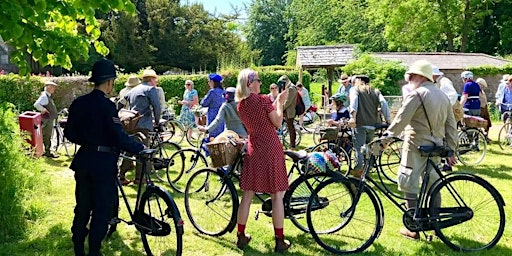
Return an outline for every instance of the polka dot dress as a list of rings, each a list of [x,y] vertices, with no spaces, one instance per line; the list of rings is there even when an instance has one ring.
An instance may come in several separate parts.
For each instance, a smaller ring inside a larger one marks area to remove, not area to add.
[[[238,107],[239,115],[249,134],[247,152],[244,159],[242,175],[241,174],[240,186],[242,190],[266,193],[272,193],[288,190],[288,181],[283,148],[275,129],[268,116],[269,112],[275,110],[269,97],[265,95],[250,94],[250,96],[240,102]]]

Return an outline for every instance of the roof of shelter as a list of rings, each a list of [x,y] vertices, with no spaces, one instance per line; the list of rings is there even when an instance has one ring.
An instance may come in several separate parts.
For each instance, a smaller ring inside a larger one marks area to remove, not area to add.
[[[297,48],[297,59],[296,63],[297,67],[308,68],[315,68],[336,67],[343,66],[347,64],[350,60],[354,59],[353,52],[353,45],[330,45],[328,46],[302,46]]]
[[[383,59],[400,61],[408,66],[412,65],[416,60],[424,59],[444,70],[459,70],[466,69],[470,67],[485,66],[485,65],[492,66],[503,66],[508,64],[512,64],[512,61],[480,53],[465,53],[443,52],[422,52],[424,53],[416,52],[381,52],[377,53],[372,53],[372,55]]]

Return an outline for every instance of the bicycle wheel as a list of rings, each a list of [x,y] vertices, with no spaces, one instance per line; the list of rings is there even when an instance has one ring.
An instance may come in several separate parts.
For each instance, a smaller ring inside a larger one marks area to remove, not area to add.
[[[185,134],[186,139],[189,145],[193,147],[198,147],[199,143],[201,143],[201,142],[204,137],[204,133],[200,131],[199,131],[197,127],[191,127],[188,127]]]
[[[167,138],[167,140],[175,143],[179,145],[181,144],[185,137],[185,129],[181,123],[176,120],[172,120],[167,122],[166,123],[165,125],[166,135],[168,132],[169,136],[168,138],[164,136],[164,138]]]
[[[320,125],[321,120],[319,116],[316,112],[307,112],[307,118],[305,114],[304,119],[308,118],[307,123],[305,119],[303,125],[303,126],[305,130],[309,133],[313,133],[315,131],[316,125],[317,127],[319,123]]]
[[[332,177],[332,174],[328,172],[324,173],[319,173],[311,175],[302,175],[300,176],[292,182],[284,196],[284,202],[285,214],[295,226],[304,232],[309,232],[305,215],[307,209],[307,205],[310,197],[314,189],[322,182]],[[320,207],[324,207],[326,205],[322,203]]]
[[[342,174],[347,175],[348,175],[350,170],[354,163],[355,157],[351,157],[343,148],[332,142],[323,142],[311,148],[311,152],[324,152],[328,150],[329,150],[335,154],[338,158],[341,164],[340,169],[339,169]]]
[[[171,165],[175,165],[171,161],[171,156],[182,148],[178,144],[168,141],[163,141],[156,146],[157,152],[153,156],[153,163],[152,174],[161,182],[165,181],[165,176],[168,171],[168,169]]]
[[[290,138],[288,130],[286,129],[281,128],[281,133],[278,133],[279,136],[282,143],[285,148],[289,148],[290,144]],[[299,127],[299,129],[295,129],[296,138],[295,141],[295,145],[297,148],[300,144],[302,138],[302,134]],[[287,124],[283,125],[286,126],[286,125]]]
[[[480,163],[483,159],[486,153],[487,148],[487,144],[485,136],[481,131],[475,128],[469,128],[465,130],[458,133],[458,143],[456,153],[460,161],[465,165],[476,165]]]
[[[200,233],[212,236],[220,236],[234,229],[236,224],[238,205],[239,207],[238,195],[235,187],[230,179],[224,178],[224,174],[217,169],[209,168],[204,168],[194,173],[188,182],[185,191],[185,208],[189,219],[192,224]]]
[[[195,171],[209,166],[205,156],[195,149],[181,149],[173,154],[170,159],[170,165],[167,171],[167,179],[170,185],[175,191],[180,193],[184,193],[186,185],[188,181],[191,176]]]
[[[170,194],[158,187],[150,187],[142,194],[138,210],[134,214],[134,221],[137,228],[140,232],[143,245],[147,255],[182,255],[182,249],[183,222],[178,209]]]
[[[385,148],[378,160],[379,161],[378,165],[382,174],[390,181],[396,184],[398,179],[398,169],[400,165],[402,149],[403,141],[399,140],[391,143]]]
[[[354,195],[357,186],[359,186],[360,181],[353,178],[340,177],[328,180],[320,184],[313,192],[310,198],[306,214],[309,229],[315,241],[322,247],[331,253],[340,254],[361,252],[368,248],[379,235],[383,226],[383,213],[380,201],[373,190],[369,186],[364,186],[360,196]],[[319,197],[324,201],[323,207],[318,207]]]
[[[499,132],[498,139],[498,143],[500,147],[501,150],[506,151],[511,151],[512,149],[512,123],[505,123],[502,127]]]
[[[325,140],[322,141],[322,136],[321,132],[325,131],[323,130],[328,127],[326,123],[324,122],[325,123],[320,122],[315,128],[313,132],[313,142],[315,145],[321,143],[321,142],[325,142]]]
[[[497,244],[504,232],[505,222],[504,202],[499,192],[486,181],[474,175],[462,174],[446,176],[446,179],[440,182],[431,189],[430,198],[441,198],[441,208],[438,207],[435,200],[430,199],[430,211],[431,217],[439,220],[439,222],[433,222],[436,234],[443,242],[452,248],[457,251],[477,251],[491,248]],[[452,213],[458,213],[459,217],[451,216]]]

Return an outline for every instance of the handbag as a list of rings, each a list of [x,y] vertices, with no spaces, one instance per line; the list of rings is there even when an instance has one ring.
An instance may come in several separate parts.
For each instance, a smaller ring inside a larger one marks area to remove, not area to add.
[[[120,109],[118,113],[119,118],[123,127],[127,133],[132,133],[136,130],[138,122],[144,116],[134,110]]]

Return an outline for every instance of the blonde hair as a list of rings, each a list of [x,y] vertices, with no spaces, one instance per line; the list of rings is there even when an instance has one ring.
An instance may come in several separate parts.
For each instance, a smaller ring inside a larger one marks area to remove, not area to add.
[[[194,82],[191,80],[187,80],[186,79],[185,84],[190,83],[191,85],[191,89],[195,88],[194,87]]]
[[[257,73],[253,70],[248,68],[246,69],[241,70],[238,76],[236,88],[235,101],[239,102],[240,101],[246,98],[250,95],[250,92],[248,88],[249,79],[249,75],[253,73]]]
[[[482,88],[487,88],[487,84],[485,80],[482,78],[478,78],[475,82],[479,84]]]

